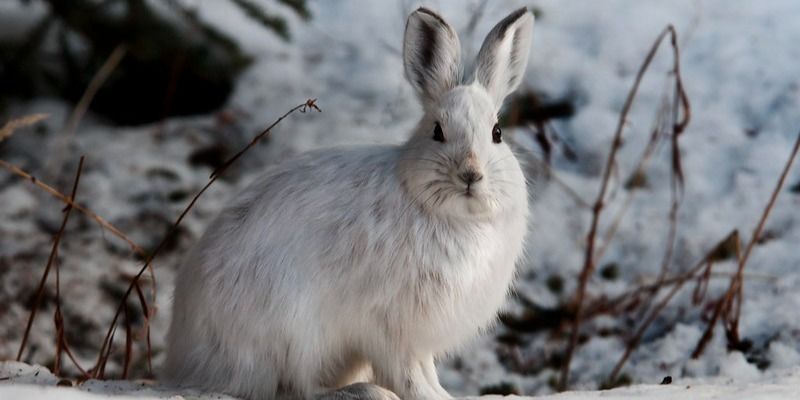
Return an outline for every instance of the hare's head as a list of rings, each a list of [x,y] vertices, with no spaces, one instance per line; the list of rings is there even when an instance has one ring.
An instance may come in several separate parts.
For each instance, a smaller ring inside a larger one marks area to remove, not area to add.
[[[505,141],[498,123],[498,113],[505,97],[515,90],[520,83],[527,64],[534,16],[524,8],[516,11],[498,23],[487,36],[478,54],[473,74],[467,83],[461,83],[460,44],[457,35],[450,25],[435,13],[424,8],[419,8],[409,16],[406,26],[403,51],[405,74],[421,101],[425,114],[403,150],[400,172],[406,191],[423,207],[434,212],[463,217],[490,216],[510,207],[520,206],[518,199],[525,194],[525,181],[518,162]]]

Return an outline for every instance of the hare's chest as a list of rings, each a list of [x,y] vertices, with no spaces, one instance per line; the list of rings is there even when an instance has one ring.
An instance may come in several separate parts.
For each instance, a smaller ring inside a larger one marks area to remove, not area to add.
[[[466,316],[472,315],[480,319],[492,318],[497,309],[504,299],[514,274],[516,254],[508,254],[504,236],[493,229],[486,229],[479,237],[479,244],[465,252],[462,258],[451,264],[442,266],[453,285],[452,292],[457,295],[450,297],[451,309],[459,311]]]
[[[405,286],[405,304],[409,314],[414,315],[421,335],[428,337],[431,343],[438,343],[443,346],[469,338],[479,329],[489,324],[502,304],[514,274],[514,265],[517,253],[508,251],[508,239],[492,226],[463,232],[462,236],[453,235],[445,239],[430,237],[425,254],[420,254]]]

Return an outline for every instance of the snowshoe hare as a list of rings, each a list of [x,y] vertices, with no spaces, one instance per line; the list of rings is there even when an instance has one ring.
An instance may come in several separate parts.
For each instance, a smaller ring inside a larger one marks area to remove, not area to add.
[[[527,64],[534,16],[523,7],[495,25],[479,51],[471,80],[461,83],[460,42],[453,28],[434,12],[421,7],[408,17],[404,35],[403,58],[406,77],[423,105],[424,114],[407,143],[399,146],[370,146],[313,151],[272,167],[228,204],[188,255],[177,273],[165,375],[171,382],[254,399],[450,399],[438,380],[433,360],[464,343],[493,321],[506,296],[522,251],[528,216],[527,184],[517,159],[505,142],[497,121],[500,104],[519,85]]]

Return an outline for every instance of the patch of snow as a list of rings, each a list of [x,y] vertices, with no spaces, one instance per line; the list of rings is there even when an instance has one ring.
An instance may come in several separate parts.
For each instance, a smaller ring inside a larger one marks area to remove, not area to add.
[[[77,198],[144,244],[153,244],[207,179],[211,168],[189,165],[188,160],[197,149],[222,144],[234,150],[284,111],[308,98],[317,98],[323,114],[294,115],[279,125],[268,142],[258,146],[225,178],[214,185],[189,215],[173,250],[156,259],[159,311],[152,327],[156,367],[163,356],[163,336],[169,319],[172,268],[218,210],[265,165],[313,148],[358,143],[398,143],[405,138],[421,112],[402,74],[400,51],[405,17],[417,2],[309,1],[313,19],[304,24],[288,13],[294,39],[287,43],[258,27],[228,2],[196,0],[200,17],[231,34],[256,58],[252,67],[242,76],[227,109],[242,112],[233,125],[222,124],[213,115],[173,119],[157,125],[134,128],[110,127],[88,116],[68,147],[61,147],[60,129],[69,106],[46,98],[10,107],[13,116],[42,111],[52,113],[43,136],[23,129],[0,147],[4,159],[21,165],[67,192],[79,153],[89,157]],[[556,156],[553,171],[584,200],[593,201],[619,112],[637,69],[656,36],[667,23],[674,23],[680,37],[683,78],[692,101],[693,120],[681,139],[686,184],[673,270],[687,268],[734,228],[748,238],[774,186],[795,137],[800,106],[800,77],[797,73],[800,2],[789,0],[739,3],[734,8],[725,0],[571,2],[540,0],[532,4],[539,11],[525,86],[550,99],[572,98],[576,105],[576,116],[553,124],[577,154],[577,162]],[[688,378],[692,398],[797,398],[798,373],[795,368],[800,362],[800,321],[791,313],[800,308],[800,258],[796,249],[800,239],[800,197],[784,189],[766,227],[772,238],[755,248],[747,267],[740,333],[754,344],[749,352],[729,351],[719,329],[699,360],[689,358],[707,320],[691,302],[691,288],[680,292],[631,356],[622,373],[637,383],[657,383],[665,375],[674,376],[675,385],[643,386],[596,393],[563,393],[552,399],[684,397]],[[126,279],[141,266],[122,242],[101,230],[95,223],[75,214],[60,251],[66,325],[82,365],[91,365]],[[0,303],[10,307],[0,311],[0,360],[14,357],[29,310],[24,302],[32,293],[47,259],[52,234],[61,219],[61,205],[23,181],[0,175]],[[518,290],[541,307],[552,307],[570,300],[581,265],[590,215],[555,185],[540,181],[534,190],[534,221]],[[511,348],[495,339],[499,328],[439,365],[442,382],[455,395],[473,395],[485,386],[509,381],[526,394],[550,394],[558,366],[547,365],[547,358],[562,351],[565,341],[546,332],[522,335],[526,340]],[[657,276],[665,243],[669,200],[669,151],[662,147],[654,156],[646,188],[638,193],[600,265],[616,263],[620,274],[616,281],[591,280],[590,295],[613,295]],[[645,143],[671,67],[667,45],[658,54],[630,114],[619,159],[619,181],[628,176]],[[622,334],[590,338],[574,355],[571,388],[592,389],[610,372],[624,348],[624,337],[636,328],[623,317],[589,322]],[[488,3],[473,35],[464,30],[479,1],[430,1],[460,32],[465,54],[475,54],[485,33],[504,15],[530,1],[508,0]],[[34,323],[27,362],[51,364],[54,351],[51,302]],[[0,397],[44,391],[42,396],[76,396],[74,389],[1,386]],[[708,292],[717,296],[726,286],[734,264],[721,262]],[[605,232],[625,193],[620,188],[599,226]],[[520,371],[501,357],[506,351],[537,368]],[[521,128],[515,133],[531,152],[538,151]],[[561,291],[550,290],[546,281],[556,275],[563,280]],[[788,185],[800,183],[799,167],[789,175]],[[119,373],[119,360],[111,360],[109,374]],[[0,21],[7,15],[5,2],[0,8]],[[141,361],[141,340],[134,347]],[[50,166],[52,157],[66,162]]]
[[[0,398],[36,400],[42,399],[91,400],[107,399],[122,400],[134,399],[143,400],[160,399],[187,400],[236,399],[225,395],[209,393],[200,393],[191,390],[171,388],[148,381],[86,381],[75,387],[56,386],[60,380],[43,367],[11,362],[0,362],[0,394]],[[539,400],[643,399],[654,400],[664,400],[680,398],[726,400],[737,400],[742,399],[757,400],[791,399],[800,397],[800,368],[796,368],[764,376],[757,380],[732,378],[698,379],[679,379],[667,385],[637,385],[605,391],[575,391],[535,397]],[[513,400],[534,399],[533,397],[488,395],[479,397],[483,400]],[[479,398],[465,397],[461,400],[474,400]]]

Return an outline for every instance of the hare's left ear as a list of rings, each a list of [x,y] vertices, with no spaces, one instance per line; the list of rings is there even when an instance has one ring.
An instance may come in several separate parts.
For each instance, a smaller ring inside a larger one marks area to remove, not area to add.
[[[459,84],[460,76],[460,44],[456,33],[453,29],[444,19],[434,12],[421,6],[409,16],[406,24],[403,49],[403,58],[406,77],[425,107],[434,102],[442,95]]]
[[[534,21],[533,14],[525,8],[521,8],[500,21],[490,32],[486,38],[478,54],[475,71],[475,78],[487,91],[494,100],[497,107],[499,108],[506,96],[513,92],[521,82],[527,65]]]

